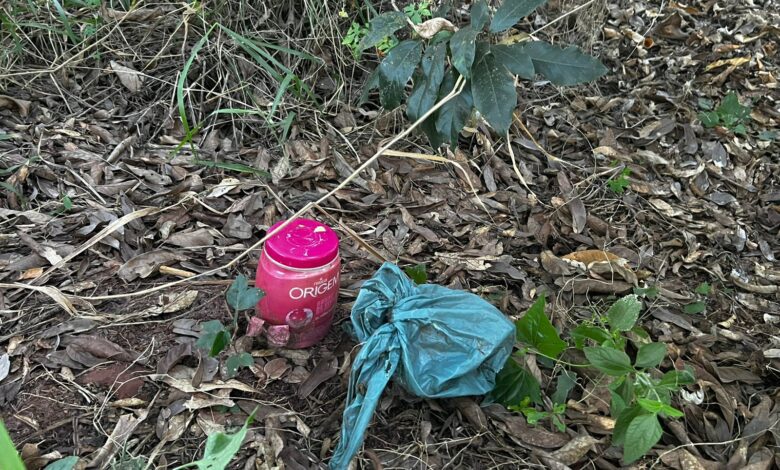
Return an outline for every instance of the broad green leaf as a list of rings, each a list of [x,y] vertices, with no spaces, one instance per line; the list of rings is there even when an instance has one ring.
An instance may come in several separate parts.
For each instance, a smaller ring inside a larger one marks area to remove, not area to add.
[[[610,412],[614,418],[614,416],[619,416],[622,412],[634,398],[634,384],[630,377],[625,376],[617,379],[616,381],[609,385],[611,396]]]
[[[564,49],[541,41],[524,44],[524,51],[531,57],[535,71],[554,84],[563,86],[579,84],[592,81],[604,75],[608,71],[598,59],[583,53],[578,47],[571,46]]]
[[[579,325],[572,331],[571,336],[574,340],[576,349],[581,349],[584,347],[586,339],[590,339],[596,342],[596,344],[601,345],[606,341],[611,340],[612,338],[609,332],[603,328],[589,325]]]
[[[215,357],[222,351],[226,348],[230,341],[230,334],[225,330],[216,333],[209,353],[210,357]]]
[[[682,310],[687,314],[696,314],[704,312],[706,309],[706,303],[703,301],[698,301],[693,303],[685,305]]]
[[[673,391],[678,389],[682,386],[691,384],[695,382],[695,378],[693,374],[690,370],[685,369],[683,370],[676,370],[670,371],[664,374],[656,385],[657,388],[661,388]]]
[[[647,453],[661,438],[663,431],[659,422],[656,414],[649,413],[636,416],[629,424],[626,430],[623,454],[623,459],[626,464],[633,462]]]
[[[635,363],[636,368],[648,368],[657,367],[663,360],[667,352],[666,344],[654,342],[654,343],[645,344],[639,347]]]
[[[711,286],[708,282],[703,282],[696,287],[695,292],[702,295],[709,295],[711,291]]]
[[[415,121],[431,108],[438,100],[440,87],[445,75],[446,53],[446,44],[442,43],[427,47],[421,61],[421,76],[415,77],[415,86],[407,101],[407,116],[411,121]],[[435,122],[435,118],[431,117],[431,126]]]
[[[79,460],[79,456],[69,456],[50,463],[43,470],[71,470],[75,467]]]
[[[557,358],[560,353],[566,349],[566,343],[562,340],[544,312],[546,299],[543,294],[530,308],[524,316],[515,322],[517,334],[517,340],[537,350],[546,356],[553,358]]]
[[[251,354],[244,352],[239,354],[228,357],[226,364],[226,371],[229,378],[233,377],[237,374],[239,367],[249,367],[254,364],[254,360]]]
[[[625,408],[618,416],[615,422],[615,426],[613,430],[612,439],[612,444],[617,446],[622,445],[625,439],[626,431],[632,420],[641,414],[645,413],[644,409],[639,405],[635,405],[629,408]]]
[[[0,468],[3,470],[25,470],[25,467],[19,455],[15,449],[14,445],[2,420],[0,420]]]
[[[407,275],[418,285],[427,283],[428,277],[426,268],[426,264],[416,264],[418,265],[408,267],[404,270]]]
[[[630,294],[619,299],[611,306],[607,313],[607,321],[612,331],[629,331],[635,325],[642,307],[642,305],[635,294]]]
[[[637,402],[643,409],[647,411],[655,414],[662,413],[670,417],[679,417],[684,416],[683,412],[660,401],[643,398],[638,398]]]
[[[400,105],[402,100],[403,89],[411,77],[420,61],[422,53],[422,42],[415,40],[407,40],[401,42],[390,51],[379,66],[380,94],[380,101],[383,107],[387,109],[393,109]]]
[[[475,107],[499,135],[505,134],[508,130],[512,120],[512,113],[517,104],[517,95],[513,78],[502,64],[491,54],[486,54],[477,58],[472,70],[471,89]]]
[[[381,42],[384,38],[391,35],[406,25],[406,17],[402,12],[392,11],[380,15],[371,20],[369,26],[369,30],[363,38],[360,47],[361,51],[375,46]]]
[[[735,92],[729,92],[723,99],[721,103],[717,108],[717,112],[724,123],[725,124],[730,127],[746,119],[750,116],[750,107],[741,105]]]
[[[494,33],[505,31],[516,24],[520,19],[526,16],[539,6],[543,4],[547,0],[504,0],[494,14],[489,30]]]
[[[557,379],[556,389],[551,397],[553,404],[565,404],[569,394],[576,384],[577,374],[564,369],[562,369]]]
[[[614,349],[602,347],[585,347],[584,352],[586,357],[591,364],[605,374],[618,377],[634,371],[629,357],[622,351]]]
[[[211,357],[215,357],[224,349],[231,339],[229,332],[225,330],[223,325],[218,320],[212,320],[201,325],[202,333],[196,343],[196,346],[204,350],[208,350]]]
[[[432,147],[438,148],[441,143],[448,142],[454,147],[457,145],[458,137],[460,132],[468,121],[471,116],[473,108],[473,100],[468,82],[462,92],[454,98],[443,105],[436,114],[435,131],[436,144],[430,134],[428,135],[431,142]],[[453,88],[455,81],[455,74],[451,71],[446,75],[440,91],[440,97],[448,93]]]
[[[699,112],[698,117],[702,124],[706,128],[711,128],[716,126],[720,124],[720,118],[717,112],[713,111],[707,112]]]
[[[471,14],[470,25],[473,29],[477,31],[481,31],[487,23],[489,19],[489,9],[486,0],[476,0],[471,7]]]
[[[226,299],[229,305],[237,311],[254,308],[264,295],[263,291],[255,287],[249,287],[247,278],[243,275],[238,275],[231,284],[226,294]]]
[[[497,402],[509,406],[518,406],[522,403],[524,399],[529,399],[535,403],[541,403],[541,394],[540,385],[534,376],[519,364],[510,356],[501,371],[497,374],[496,381],[496,385],[488,397],[488,402]]]
[[[470,78],[471,70],[475,57],[476,41],[478,33],[479,32],[469,27],[464,27],[457,31],[452,37],[450,41],[450,47],[452,54],[452,64],[461,75],[466,78]]]
[[[490,51],[496,58],[500,62],[512,73],[517,75],[525,79],[530,80],[534,78],[535,72],[533,63],[530,56],[524,50],[522,42],[517,44],[507,45],[500,44],[491,46]]]
[[[220,331],[224,328],[222,323],[218,320],[212,320],[201,324],[201,330],[207,333],[216,333]]]
[[[187,466],[195,465],[200,470],[218,470],[227,468],[230,462],[241,447],[249,426],[254,418],[254,411],[240,430],[233,434],[226,434],[219,432],[209,435],[206,441],[203,457],[199,460],[193,462]]]

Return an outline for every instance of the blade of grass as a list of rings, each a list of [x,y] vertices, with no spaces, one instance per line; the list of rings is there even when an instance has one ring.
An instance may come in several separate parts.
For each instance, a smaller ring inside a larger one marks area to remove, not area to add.
[[[215,25],[208,29],[202,38],[194,46],[189,57],[184,66],[177,81],[176,88],[176,94],[178,110],[184,128],[191,140],[189,123],[186,114],[186,110],[184,100],[184,86],[191,67],[197,55],[208,39],[211,32],[212,32],[216,25]]]
[[[278,107],[281,102],[283,97],[295,76],[292,74],[287,74],[280,84],[276,95],[273,102],[270,110],[266,118],[267,122],[273,117]]]
[[[270,178],[271,174],[266,171],[260,170],[243,164],[232,162],[208,161],[209,160],[194,159],[192,163],[209,168],[217,168],[244,173],[252,174],[266,178]]]
[[[67,36],[76,44],[80,43],[81,39],[75,34],[71,26],[71,23],[66,12],[58,0],[51,0],[56,10],[65,29]]]

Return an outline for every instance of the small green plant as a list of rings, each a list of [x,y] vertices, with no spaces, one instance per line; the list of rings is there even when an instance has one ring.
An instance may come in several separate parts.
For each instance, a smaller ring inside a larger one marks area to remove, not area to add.
[[[431,18],[432,14],[430,8],[430,1],[422,1],[418,2],[413,2],[407,5],[403,10],[407,17],[415,24],[419,24],[430,18]]]
[[[718,107],[712,111],[707,110],[699,113],[698,116],[704,127],[709,128],[719,126],[727,128],[736,134],[746,135],[747,130],[745,125],[750,119],[751,108],[740,104],[738,97],[735,92],[729,92],[723,99]]]
[[[227,303],[234,309],[234,315],[232,323],[229,327],[224,325],[218,320],[211,320],[201,325],[202,333],[195,345],[208,352],[209,356],[215,357],[225,350],[230,343],[237,329],[238,315],[240,311],[254,308],[264,295],[263,291],[257,288],[249,286],[247,278],[240,274],[231,284],[226,294]],[[228,356],[225,364],[228,378],[235,376],[241,367],[250,367],[254,362],[252,356],[245,352]]]
[[[662,434],[659,416],[674,418],[681,417],[683,413],[671,405],[672,396],[684,385],[693,383],[694,377],[689,369],[669,371],[661,374],[657,369],[666,357],[667,351],[665,344],[650,341],[648,334],[636,324],[643,305],[634,293],[617,300],[604,315],[597,315],[591,322],[579,325],[570,333],[575,348],[584,352],[587,364],[568,364],[569,367],[593,367],[609,378],[608,388],[611,396],[610,413],[616,421],[611,443],[623,447],[623,457],[626,464],[635,461],[646,453],[659,441]],[[542,405],[541,388],[535,377],[511,357],[497,378],[496,386],[489,398],[524,414],[530,423],[549,417],[557,428],[562,428],[565,399],[577,378],[562,374],[557,378],[557,388],[553,398],[554,405],[550,411],[538,410],[535,405]],[[544,313],[545,300],[542,296],[516,324],[517,338],[522,347],[516,354],[522,357],[528,351],[534,352],[546,360],[556,360],[568,346],[561,338]],[[626,352],[630,343],[634,348],[633,358]]]
[[[683,307],[684,312],[688,314],[695,314],[704,313],[706,310],[706,299],[709,295],[711,291],[711,286],[708,282],[703,282],[698,285],[694,291],[696,295],[697,300]]]
[[[354,59],[359,60],[361,53],[360,44],[364,36],[366,35],[368,28],[357,22],[353,21],[343,39],[341,44],[347,47],[351,52]]]
[[[624,193],[625,189],[629,187],[630,183],[627,177],[631,175],[631,171],[628,167],[624,167],[618,175],[614,177],[607,181],[607,185],[610,190],[614,193],[618,195],[622,195]]]
[[[633,287],[633,293],[638,296],[647,298],[652,299],[656,298],[660,292],[658,287],[654,285],[650,285],[650,286],[642,288],[638,287]]]
[[[455,32],[443,29],[428,39],[422,38],[422,30],[412,31],[410,39],[404,40],[392,48],[369,80],[364,91],[364,100],[371,89],[378,88],[380,104],[387,109],[394,109],[406,101],[406,114],[410,120],[415,121],[428,111],[439,99],[450,92],[459,80],[465,80],[465,88],[459,95],[445,104],[422,123],[421,128],[435,149],[445,142],[455,145],[460,131],[472,117],[472,112],[475,108],[494,130],[502,135],[508,131],[517,102],[515,75],[529,80],[540,74],[555,85],[571,85],[592,81],[606,73],[607,69],[596,59],[583,53],[575,47],[563,48],[541,41],[502,43],[502,35],[545,1],[543,0],[504,0],[492,16],[485,0],[477,0],[472,4],[470,23]],[[371,20],[368,31],[361,41],[360,50],[371,48],[408,25],[406,13],[393,11],[376,16]],[[409,95],[405,98],[405,87],[411,79],[414,85]]]
[[[227,468],[230,462],[238,451],[246,436],[249,425],[254,421],[255,410],[247,419],[242,427],[236,433],[230,434],[219,432],[209,435],[206,441],[204,451],[203,457],[196,461],[176,467],[172,470],[179,470],[191,467],[196,467],[200,470],[221,470]]]
[[[404,269],[405,273],[418,285],[427,283],[428,277],[426,268],[426,264],[416,264],[418,265],[408,267]]]

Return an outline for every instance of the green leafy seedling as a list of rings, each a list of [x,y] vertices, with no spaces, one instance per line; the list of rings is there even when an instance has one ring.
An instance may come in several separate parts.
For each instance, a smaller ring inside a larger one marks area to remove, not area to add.
[[[407,17],[415,24],[419,24],[428,19],[431,18],[432,14],[430,8],[430,1],[422,1],[418,2],[413,2],[407,5],[403,10]]]
[[[651,299],[655,299],[658,295],[660,291],[657,286],[653,285],[645,288],[635,287],[633,289],[633,293],[638,296],[647,298]]]
[[[25,467],[18,452],[15,449],[14,445],[2,420],[0,420],[0,467],[4,470],[25,470]]]
[[[720,126],[727,128],[736,134],[746,135],[747,130],[745,124],[750,120],[751,107],[740,104],[738,97],[735,92],[729,92],[723,99],[718,107],[713,111],[708,111],[700,112],[698,116],[704,127],[709,128]]]
[[[254,360],[250,353],[243,352],[242,353],[228,357],[226,364],[227,377],[231,378],[237,375],[239,368],[244,367],[249,367],[254,364]]]
[[[626,167],[621,171],[619,175],[607,181],[607,185],[610,190],[614,193],[618,195],[622,195],[626,188],[630,187],[630,182],[628,179],[631,173],[630,169]]]
[[[226,299],[228,303],[234,310],[239,311],[254,308],[264,295],[262,290],[248,285],[248,279],[243,275],[238,275],[229,288],[226,294]]]
[[[692,303],[683,306],[683,311],[687,314],[698,314],[706,312],[706,297],[710,294],[711,290],[711,286],[708,282],[704,282],[699,284],[694,291],[698,296],[698,300]]]
[[[411,120],[416,120],[433,107],[436,102],[453,89],[458,80],[465,81],[465,86],[460,95],[444,104],[424,121],[420,127],[435,149],[445,143],[456,145],[459,134],[476,110],[499,135],[504,135],[509,129],[517,103],[515,76],[530,80],[540,75],[555,85],[568,86],[593,81],[606,73],[607,69],[597,60],[575,47],[564,48],[541,41],[501,44],[501,36],[545,1],[543,0],[503,0],[493,15],[485,0],[476,0],[471,7],[471,21],[456,32],[441,31],[430,39],[423,39],[415,34],[391,48],[380,65],[369,80],[363,93],[364,99],[370,89],[379,88],[379,102],[385,109],[394,109],[405,101],[407,117]],[[424,13],[419,2],[405,12],[393,11],[378,15],[370,21],[368,31],[361,41],[361,50],[376,46],[408,25],[406,14],[419,13],[421,20]],[[406,86],[411,79],[414,83],[410,94],[406,96]]]
[[[237,452],[240,448],[246,436],[249,425],[254,421],[255,410],[247,419],[241,429],[232,434],[227,434],[219,432],[209,435],[206,441],[203,457],[193,462],[175,468],[174,470],[178,470],[190,467],[196,467],[200,470],[215,470],[226,469]]]
[[[671,405],[672,395],[685,385],[693,383],[694,377],[690,369],[668,371],[660,376],[656,369],[661,366],[668,352],[664,343],[651,342],[646,332],[637,325],[642,307],[638,292],[621,298],[612,304],[604,315],[595,314],[591,322],[578,325],[571,334],[575,347],[583,351],[587,360],[586,364],[568,364],[569,367],[591,367],[611,378],[607,386],[611,397],[610,412],[616,423],[611,442],[623,448],[624,461],[628,464],[645,455],[659,440],[662,434],[659,417],[678,418],[684,414]],[[496,401],[523,414],[530,424],[549,418],[557,429],[566,429],[563,420],[566,399],[576,382],[576,375],[565,369],[558,377],[551,410],[540,410],[533,405],[542,405],[540,385],[531,373],[511,356],[496,378],[496,386],[489,396],[487,401]],[[518,340],[527,351],[556,359],[567,345],[559,336],[544,314],[544,302],[540,298],[516,324]],[[626,350],[630,338],[636,350],[632,357]]]
[[[426,268],[426,264],[416,264],[418,265],[408,267],[404,269],[404,270],[407,275],[411,279],[418,285],[424,284],[428,282],[428,277]]]
[[[352,22],[342,41],[342,45],[347,47],[351,52],[355,60],[359,59],[362,51],[361,48],[361,43],[368,30],[369,29],[357,22]]]

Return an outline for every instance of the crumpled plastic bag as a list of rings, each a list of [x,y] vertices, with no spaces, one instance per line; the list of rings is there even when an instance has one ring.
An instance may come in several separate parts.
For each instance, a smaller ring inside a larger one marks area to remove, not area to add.
[[[407,391],[420,397],[443,398],[486,394],[494,388],[496,375],[502,368],[511,352],[515,337],[515,327],[498,309],[476,295],[433,284],[415,285],[395,264],[385,263],[361,288],[351,313],[352,324],[358,340],[363,344],[352,365],[340,439],[330,463],[332,470],[346,469],[363,442],[366,430],[383,391],[391,378],[402,385]]]

